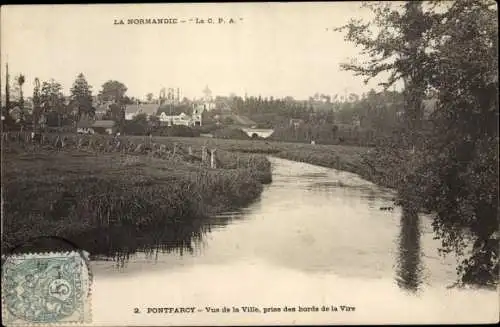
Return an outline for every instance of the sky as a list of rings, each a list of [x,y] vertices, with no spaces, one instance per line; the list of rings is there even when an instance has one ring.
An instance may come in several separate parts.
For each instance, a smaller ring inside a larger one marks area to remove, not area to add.
[[[370,18],[369,13],[359,9],[360,2],[310,3],[142,4],[112,5],[51,5],[3,6],[1,14],[1,42],[2,86],[5,80],[5,62],[9,62],[9,72],[12,77],[20,73],[26,76],[24,93],[31,96],[35,77],[43,81],[52,78],[61,83],[66,95],[79,72],[84,74],[96,93],[105,81],[112,79],[123,83],[128,87],[127,95],[143,99],[149,91],[157,97],[161,88],[179,87],[182,97],[201,97],[203,89],[208,85],[214,95],[244,94],[267,97],[293,96],[297,99],[306,99],[318,92],[330,95],[367,92],[372,86],[376,89],[380,79],[364,86],[362,77],[355,77],[351,72],[341,71],[340,64],[359,54],[360,49],[344,41],[342,33],[332,31],[332,27],[340,26],[352,18]],[[169,18],[178,20],[178,24],[127,24],[127,19],[144,19],[149,18]],[[225,24],[197,24],[188,20],[195,19],[224,19]],[[121,19],[126,24],[116,25]],[[231,18],[235,24],[228,23]]]

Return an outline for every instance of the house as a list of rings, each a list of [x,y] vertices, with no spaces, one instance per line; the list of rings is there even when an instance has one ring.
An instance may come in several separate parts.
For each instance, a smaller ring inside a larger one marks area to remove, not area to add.
[[[82,117],[77,123],[77,133],[82,134],[94,134],[94,131],[92,127],[94,121],[89,119],[86,117]]]
[[[162,122],[167,122],[168,126],[177,125],[191,126],[194,124],[193,121],[192,117],[182,112],[178,115],[168,115],[164,112],[162,112],[159,116],[159,120]]]
[[[192,120],[193,126],[201,126],[202,124],[202,120],[203,110],[200,110],[196,108],[194,110],[193,108]]]
[[[108,134],[112,134],[116,133],[117,130],[115,122],[112,120],[97,120],[93,123],[92,127],[95,132],[99,133]]]
[[[86,118],[82,118],[77,124],[77,133],[92,134],[98,133],[103,134],[112,134],[116,133],[116,125],[114,121],[110,120],[91,120]]]
[[[217,105],[216,101],[215,101],[212,96],[212,92],[207,85],[203,91],[204,95],[201,99],[196,100],[196,98],[193,102],[193,109],[197,109],[198,111],[202,113],[204,111],[210,111],[216,109]]]

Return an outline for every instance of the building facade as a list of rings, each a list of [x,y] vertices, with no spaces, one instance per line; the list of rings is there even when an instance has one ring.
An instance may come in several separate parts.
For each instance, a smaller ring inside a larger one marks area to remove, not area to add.
[[[159,116],[159,120],[164,123],[168,123],[168,126],[177,125],[192,126],[193,124],[193,120],[191,116],[184,114],[186,113],[181,113],[178,115],[168,115],[164,112],[162,112]]]

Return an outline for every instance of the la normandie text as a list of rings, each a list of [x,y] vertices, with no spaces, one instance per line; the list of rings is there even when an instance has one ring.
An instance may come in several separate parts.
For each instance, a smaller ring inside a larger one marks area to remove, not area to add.
[[[182,19],[174,18],[144,18],[122,19],[114,19],[113,25],[161,25],[170,24],[168,25],[177,24],[189,23],[196,24],[235,24],[236,20],[232,18],[214,17],[207,17],[203,18],[199,17],[194,17],[188,19],[180,18]],[[242,17],[238,20],[242,21]]]
[[[114,25],[118,25],[133,24],[137,25],[150,24],[177,24],[179,19],[175,18],[147,18],[145,19],[129,19],[125,20],[121,19],[115,19],[114,21]]]

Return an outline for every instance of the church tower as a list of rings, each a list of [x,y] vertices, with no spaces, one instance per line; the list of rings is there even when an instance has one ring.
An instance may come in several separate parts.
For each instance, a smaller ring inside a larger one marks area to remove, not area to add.
[[[203,91],[204,96],[203,99],[203,110],[207,110],[207,111],[211,110],[215,108],[215,104],[213,101],[212,95],[212,91],[208,88],[208,84]]]
[[[212,91],[208,88],[208,84],[203,91],[204,97],[204,101],[207,102],[211,102],[212,100]]]

